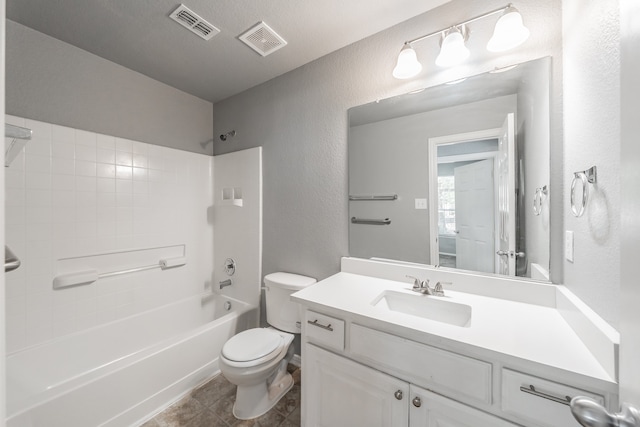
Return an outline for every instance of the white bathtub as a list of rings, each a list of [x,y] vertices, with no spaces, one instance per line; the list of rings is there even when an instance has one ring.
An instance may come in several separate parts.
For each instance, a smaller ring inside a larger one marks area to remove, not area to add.
[[[208,294],[187,299],[109,324],[71,335],[9,355],[7,359],[7,427],[55,427],[124,426],[133,425],[217,373],[219,352],[225,341],[239,331],[256,326],[258,321],[256,308],[242,302],[225,297]],[[225,302],[231,302],[231,310],[225,310]]]

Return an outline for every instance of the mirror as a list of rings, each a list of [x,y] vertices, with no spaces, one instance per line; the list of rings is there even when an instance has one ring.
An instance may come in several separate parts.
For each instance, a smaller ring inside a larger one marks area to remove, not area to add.
[[[549,182],[550,176],[549,121],[550,68],[552,59],[547,57],[519,64],[515,66],[356,107],[349,110],[348,168],[349,172],[349,241],[351,256],[384,259],[545,280],[549,278]]]

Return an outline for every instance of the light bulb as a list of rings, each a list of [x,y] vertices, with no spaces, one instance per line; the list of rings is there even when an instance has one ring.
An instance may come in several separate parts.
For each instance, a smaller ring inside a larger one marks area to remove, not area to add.
[[[495,27],[493,35],[487,45],[487,49],[492,52],[503,52],[514,48],[525,42],[530,35],[530,31],[524,26],[521,14],[514,7],[510,6],[505,11],[503,15],[498,20]]]
[[[397,64],[393,71],[393,76],[398,79],[407,79],[415,76],[422,70],[422,66],[418,60],[416,53],[409,44],[405,44],[398,56]]]

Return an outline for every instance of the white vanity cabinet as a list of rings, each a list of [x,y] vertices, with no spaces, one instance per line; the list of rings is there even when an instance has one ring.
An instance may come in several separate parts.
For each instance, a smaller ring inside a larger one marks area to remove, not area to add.
[[[309,427],[439,427],[443,426],[452,427],[512,427],[516,425],[482,412],[356,362],[307,343],[305,346],[303,398],[304,412],[303,425]]]
[[[409,385],[405,382],[393,377],[322,349],[312,344],[305,344],[303,368],[303,403],[305,410],[303,425],[310,427],[353,427],[357,426],[378,427],[407,427],[409,415]]]
[[[537,427],[570,427],[579,426],[562,400],[567,396],[582,395],[592,397],[610,408],[615,396],[599,390],[588,391],[580,387],[572,386],[553,378],[542,378],[539,369],[536,376],[522,369],[522,365],[510,366],[503,358],[477,357],[475,352],[453,351],[386,332],[360,325],[345,312],[344,317],[306,309],[304,317],[302,364],[302,425],[306,427],[397,427],[503,427],[514,426]]]
[[[376,427],[438,427],[442,426],[459,427],[505,427],[516,425],[439,395],[392,375],[397,370],[389,369],[389,374],[335,353],[344,353],[346,321],[308,310],[305,316],[303,352],[303,425],[307,427]],[[358,349],[355,354],[371,351],[372,360],[379,359],[383,365],[387,354],[395,353],[398,364],[413,363],[424,375],[452,392],[457,388],[464,393],[479,401],[490,400],[491,365],[486,363],[430,347],[421,348],[405,348],[393,339],[406,343],[412,342],[357,325],[349,325],[352,339],[351,347]],[[375,352],[378,345],[394,348],[393,352]],[[392,341],[381,343],[379,339]]]

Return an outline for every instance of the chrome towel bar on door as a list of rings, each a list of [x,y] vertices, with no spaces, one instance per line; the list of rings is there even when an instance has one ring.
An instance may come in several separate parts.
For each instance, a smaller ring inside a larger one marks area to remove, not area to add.
[[[389,225],[392,221],[388,218],[382,219],[367,219],[352,217],[351,219],[351,223],[356,224],[380,225]]]

